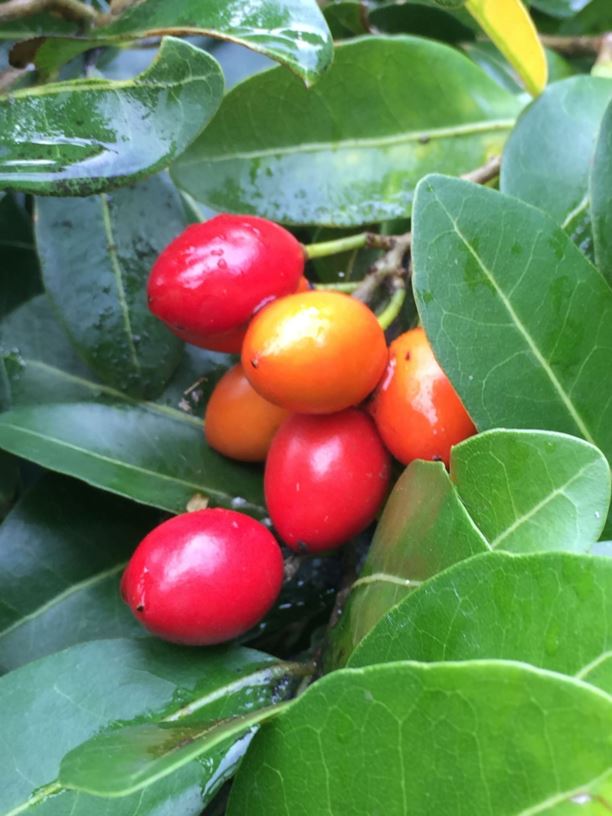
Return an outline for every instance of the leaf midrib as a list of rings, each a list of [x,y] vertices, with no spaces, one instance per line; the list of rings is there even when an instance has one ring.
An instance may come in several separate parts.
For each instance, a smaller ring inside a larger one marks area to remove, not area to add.
[[[511,301],[501,289],[492,271],[488,269],[460,229],[457,222],[434,190],[432,190],[435,199],[449,220],[453,229],[479,267],[486,278],[494,289],[516,328],[524,339],[531,352],[550,381],[565,407],[567,411],[583,438],[595,445],[597,444],[593,438],[586,424],[580,415],[551,367],[514,309]]]
[[[201,698],[195,698],[190,705],[180,709],[172,715],[163,718],[158,722],[180,722],[183,711],[187,717],[193,710],[197,710],[221,696],[221,690],[225,693],[235,691],[237,684],[244,685],[253,680],[259,681],[261,674],[266,674],[274,678],[288,674],[293,674],[297,676],[304,675],[307,671],[307,667],[303,664],[285,661],[280,661],[258,669],[231,682],[205,695]],[[56,780],[38,789],[26,800],[0,816],[15,816],[41,803],[48,797],[65,791],[78,789],[68,788],[60,783]],[[242,719],[244,715],[239,715],[236,720]],[[150,780],[152,785],[158,777]],[[269,711],[269,707],[260,711]],[[139,785],[137,789],[147,786]]]
[[[117,247],[114,235],[108,195],[102,192],[99,197],[102,213],[104,231],[108,246],[108,255],[117,291],[117,297],[121,313],[131,359],[137,375],[141,377],[142,371],[134,342],[130,316],[123,279],[123,272],[118,258]]]
[[[2,419],[5,414],[0,414],[0,428],[8,428],[16,432],[43,440],[51,444],[70,449],[88,457],[104,462],[125,470],[141,473],[159,480],[167,481],[190,489],[196,492],[205,491],[206,495],[222,499],[229,499],[230,495],[213,488],[209,488],[205,485],[193,483],[156,471],[152,471],[124,461],[114,459],[86,448],[82,448],[67,441],[50,436],[19,425],[15,425]],[[174,508],[161,504],[155,504],[174,513]],[[85,480],[97,487],[97,483],[86,480]],[[19,408],[5,413],[17,412]],[[58,472],[66,472],[57,467]],[[256,506],[249,502],[250,507]]]
[[[68,381],[82,386],[98,393],[104,393],[120,401],[151,412],[170,417],[176,421],[183,422],[200,428],[202,424],[198,418],[180,410],[162,404],[149,401],[140,401],[132,398],[128,395],[109,386],[74,375],[59,368],[35,359],[28,358],[24,360],[26,367],[36,367],[49,372]]]
[[[24,624],[36,619],[38,617],[73,595],[98,584],[122,571],[128,562],[123,561],[106,570],[100,572],[96,574],[71,585],[61,592],[51,598],[40,606],[11,623],[4,629],[0,631],[0,641],[9,634]]]
[[[384,136],[347,139],[330,142],[313,142],[247,151],[242,151],[189,159],[181,159],[179,163],[182,168],[198,164],[271,157],[329,151],[337,152],[344,150],[375,148],[419,142],[426,139],[430,142],[439,139],[452,138],[481,133],[509,130],[513,127],[516,120],[512,118],[505,119],[487,120],[442,128],[417,130]]]
[[[490,543],[490,548],[494,551],[501,541],[506,538],[549,504],[555,500],[559,495],[566,495],[565,490],[581,478],[583,474],[597,464],[596,462],[590,462],[585,465],[563,484],[559,486],[552,491],[543,499],[537,503],[525,513],[517,518],[504,530],[495,537]]]

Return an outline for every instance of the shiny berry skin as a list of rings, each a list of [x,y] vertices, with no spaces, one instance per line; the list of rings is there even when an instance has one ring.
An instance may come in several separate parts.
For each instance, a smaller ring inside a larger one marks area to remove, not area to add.
[[[241,364],[237,365],[227,371],[215,387],[207,405],[204,422],[204,429],[207,442],[214,449],[228,457],[247,462],[264,462],[274,435],[283,421],[287,418],[288,412],[267,401],[256,392],[244,375]]]
[[[190,225],[163,250],[152,268],[147,287],[149,309],[177,335],[195,345],[219,350],[219,335],[245,328],[252,315],[267,302],[296,291],[304,269],[305,257],[303,247],[287,230],[268,220],[252,216],[222,214],[203,223]],[[232,337],[229,342],[236,351],[236,338]]]
[[[260,621],[274,603],[280,591],[283,579],[283,560],[279,545],[271,534],[262,524],[243,514],[223,509],[206,509],[176,516],[158,526],[143,539],[134,553],[123,575],[121,587],[123,598],[141,623],[152,633],[169,641],[192,645],[209,645],[223,642],[239,636]]]
[[[390,458],[382,443],[371,418],[359,409],[348,409],[339,413],[323,416],[293,415],[284,422],[273,440],[266,463],[264,484],[267,507],[274,526],[282,539],[294,550],[316,553],[335,548],[364,529],[375,517],[385,498],[390,476]]]
[[[289,410],[301,413],[332,413],[360,403],[375,387],[383,373],[388,359],[388,354],[384,334],[374,314],[361,302],[344,294],[326,291],[313,291],[292,295],[274,302],[257,314],[247,330],[242,349],[242,363],[245,374],[255,389],[268,400]]]
[[[415,328],[399,336],[390,346],[390,358],[386,373],[373,397],[370,410],[383,440],[391,452],[400,462],[407,464],[415,459],[442,460],[448,467],[451,447],[474,434],[476,430],[459,397],[437,362],[423,329]]]

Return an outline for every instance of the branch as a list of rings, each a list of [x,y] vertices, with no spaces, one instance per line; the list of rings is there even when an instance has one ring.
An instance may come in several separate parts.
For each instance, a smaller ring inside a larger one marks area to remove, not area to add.
[[[597,56],[601,49],[604,41],[608,34],[593,36],[570,36],[540,35],[540,40],[543,45],[565,56],[571,57],[586,56]]]
[[[405,259],[410,251],[412,237],[410,232],[403,235],[395,236],[389,236],[385,239],[390,243],[390,247],[386,253],[372,265],[366,276],[354,292],[352,296],[367,303],[371,301],[379,286],[386,280],[393,277],[406,278],[409,274],[409,265],[405,263]],[[461,176],[461,178],[479,184],[485,184],[498,176],[501,168],[501,156],[494,156],[483,165]]]
[[[24,18],[45,11],[53,11],[68,19],[89,23],[95,23],[99,18],[98,11],[78,0],[6,0],[0,4],[0,21],[4,22]]]
[[[462,179],[470,181],[477,184],[484,184],[499,176],[501,165],[501,156],[493,156],[487,163],[480,167],[461,176]]]
[[[371,266],[368,273],[360,285],[353,294],[354,297],[366,303],[370,301],[381,283],[391,276],[399,276],[403,271],[403,261],[410,248],[412,236],[410,232],[403,235],[391,237],[392,244],[390,249],[378,260]]]

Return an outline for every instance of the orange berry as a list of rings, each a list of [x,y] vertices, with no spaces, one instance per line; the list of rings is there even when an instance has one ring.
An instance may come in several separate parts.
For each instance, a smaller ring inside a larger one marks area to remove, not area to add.
[[[312,287],[309,281],[305,276],[301,276],[298,282],[298,285],[295,291],[299,293],[311,291]]]
[[[246,375],[255,389],[268,400],[289,410],[301,413],[333,413],[361,403],[373,389],[384,371],[388,357],[384,333],[375,316],[362,302],[343,294],[325,291],[312,291],[288,296],[272,303],[257,314],[251,322],[243,343],[242,364]]]
[[[437,362],[423,329],[416,328],[399,336],[390,346],[390,358],[386,373],[374,395],[370,408],[383,441],[394,456],[405,465],[415,459],[441,459],[448,467],[451,447],[474,434],[476,430],[459,397]]]
[[[214,389],[207,406],[204,421],[205,436],[210,447],[231,458],[247,462],[257,462],[264,461],[276,430],[288,415],[287,411],[267,401],[254,390],[244,375],[241,364],[237,364],[226,372]]]

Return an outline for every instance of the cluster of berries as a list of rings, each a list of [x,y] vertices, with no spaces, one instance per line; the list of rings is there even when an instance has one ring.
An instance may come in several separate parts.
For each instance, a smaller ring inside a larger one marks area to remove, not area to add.
[[[318,553],[335,548],[367,527],[377,515],[389,489],[390,452],[405,465],[416,458],[448,460],[451,447],[476,430],[455,392],[436,361],[422,329],[409,330],[387,347],[384,332],[373,312],[362,302],[341,292],[312,290],[304,275],[305,249],[287,230],[261,217],[220,215],[202,224],[191,225],[162,252],[153,268],[148,285],[149,309],[181,338],[199,347],[242,355],[240,360],[218,383],[207,405],[204,427],[208,444],[223,455],[247,462],[265,462],[265,497],[270,519],[280,538],[294,551]],[[185,643],[210,644],[236,637],[254,626],[275,602],[283,581],[283,558],[275,538],[265,526],[238,512],[208,509],[178,516],[154,529],[140,544],[124,574],[123,595],[142,623],[161,637]]]

